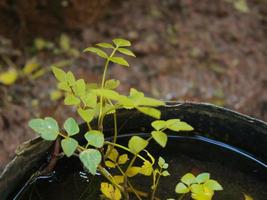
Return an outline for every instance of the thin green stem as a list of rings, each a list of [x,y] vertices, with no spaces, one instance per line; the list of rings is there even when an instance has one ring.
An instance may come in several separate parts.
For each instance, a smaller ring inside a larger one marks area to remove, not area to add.
[[[105,88],[104,87],[106,76],[107,71],[110,60],[110,58],[112,58],[118,48],[119,47],[115,47],[112,52],[110,56],[107,58],[104,68],[103,77],[102,75],[101,89]],[[101,132],[103,128],[103,124],[101,124],[101,120],[100,120],[102,116],[103,108],[103,97],[101,94],[100,99],[100,108],[98,122],[98,126]]]
[[[179,198],[178,200],[182,200],[184,198],[185,194],[182,194]]]
[[[151,196],[151,200],[154,200],[155,198],[155,194],[158,186],[162,171],[162,168],[160,168],[160,170],[159,175],[153,188],[153,190]]]

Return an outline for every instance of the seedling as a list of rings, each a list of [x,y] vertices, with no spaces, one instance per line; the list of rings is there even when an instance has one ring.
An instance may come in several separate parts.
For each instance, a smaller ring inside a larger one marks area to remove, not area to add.
[[[114,63],[129,68],[129,64],[122,55],[135,57],[134,53],[129,49],[131,43],[124,39],[115,39],[110,43],[99,43],[94,47],[89,47],[83,51],[96,54],[105,60],[104,70],[101,83],[87,83],[82,79],[76,79],[72,72],[66,72],[58,68],[53,67],[53,72],[58,82],[58,88],[64,92],[64,104],[75,107],[78,114],[85,122],[88,127],[88,131],[83,135],[88,144],[82,145],[72,136],[81,133],[76,120],[71,117],[64,122],[63,127],[65,131],[61,131],[56,120],[50,117],[33,119],[29,122],[29,126],[41,136],[44,140],[54,141],[58,138],[61,138],[61,146],[64,153],[67,157],[74,156],[79,156],[80,160],[88,172],[94,175],[99,172],[106,178],[107,182],[102,182],[100,190],[102,193],[102,198],[111,200],[128,199],[133,195],[138,199],[157,199],[156,192],[161,177],[169,176],[168,165],[162,157],[158,157],[158,162],[146,149],[152,139],[163,148],[167,145],[168,138],[167,133],[167,129],[174,132],[194,130],[189,124],[178,119],[160,120],[161,112],[156,107],[166,105],[163,101],[157,100],[146,96],[141,92],[136,89],[132,88],[128,96],[117,93],[116,89],[120,84],[119,80],[105,78],[110,63]],[[118,143],[117,112],[121,108],[128,109],[135,109],[155,119],[151,124],[154,129],[150,134],[148,138],[143,138],[137,135],[132,136],[129,140],[126,146]],[[203,185],[212,185],[207,188],[212,192],[219,188],[214,188],[213,180],[209,180],[209,176],[200,175],[187,185],[183,185],[186,192],[192,191],[194,195],[198,195],[196,187]],[[152,184],[149,191],[138,191],[132,183],[132,178],[138,175],[151,176]],[[112,141],[105,141],[104,120],[107,115],[113,115],[114,120],[114,136]],[[97,126],[93,128],[92,123],[94,118],[97,122]],[[191,186],[195,180],[200,180],[198,182]],[[181,192],[180,185],[176,191]],[[215,186],[219,187],[218,182]],[[142,164],[138,164],[140,160]]]

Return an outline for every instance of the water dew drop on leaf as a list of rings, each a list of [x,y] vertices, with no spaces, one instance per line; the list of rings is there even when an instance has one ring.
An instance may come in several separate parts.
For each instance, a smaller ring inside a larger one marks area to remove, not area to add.
[[[103,146],[104,142],[104,134],[102,132],[95,130],[90,130],[92,131],[88,131],[85,135],[86,141],[87,139],[88,144],[98,148],[101,148]]]
[[[118,48],[117,50],[121,53],[125,55],[132,56],[132,57],[136,57],[134,53],[130,50],[125,48]]]
[[[67,157],[68,157],[72,156],[78,146],[78,142],[75,139],[71,138],[66,138],[62,140],[61,143],[61,144],[63,151]]]
[[[131,151],[136,154],[137,154],[141,151],[145,149],[148,144],[148,141],[147,141],[142,138],[138,136],[132,136],[130,140],[129,141],[128,146]]]
[[[97,168],[101,161],[101,154],[98,150],[94,149],[88,149],[80,153],[79,157],[81,161],[86,168],[91,174],[95,175],[97,170]]]
[[[153,138],[158,144],[164,148],[165,147],[167,143],[168,137],[164,132],[160,131],[152,131],[151,134]]]
[[[190,185],[196,182],[196,178],[192,173],[188,173],[184,175],[181,179],[182,182],[189,186]]]
[[[85,49],[84,52],[90,52],[95,53],[99,56],[106,59],[107,58],[108,58],[107,54],[105,52],[98,48],[93,47],[89,47]]]
[[[112,40],[115,45],[119,47],[124,47],[131,46],[131,42],[125,39],[119,38],[114,39]]]
[[[190,191],[188,187],[184,184],[183,183],[179,183],[176,185],[175,192],[179,194],[184,194],[189,192]]]
[[[76,120],[72,118],[68,118],[64,123],[64,128],[67,132],[69,137],[70,136],[74,135],[78,133],[79,133],[79,127],[76,121],[74,121]]]
[[[111,63],[112,62],[120,65],[129,67],[129,64],[124,58],[120,57],[113,57],[111,58],[110,59]]]
[[[56,139],[58,135],[59,129],[57,122],[52,118],[50,117],[46,117],[45,119],[41,119],[39,118],[33,119],[29,121],[29,127],[31,128],[40,135],[43,139],[47,140],[52,141]]]

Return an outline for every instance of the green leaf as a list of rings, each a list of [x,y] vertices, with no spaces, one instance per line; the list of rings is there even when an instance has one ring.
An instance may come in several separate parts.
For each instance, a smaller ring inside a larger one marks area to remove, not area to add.
[[[161,112],[157,109],[149,107],[137,107],[137,109],[141,112],[154,118],[159,119],[161,115]]]
[[[109,48],[114,49],[114,46],[112,44],[108,43],[99,43],[95,45],[97,46],[105,48]]]
[[[68,71],[66,75],[66,81],[68,82],[69,86],[73,86],[75,83],[75,78],[72,72]]]
[[[246,0],[235,0],[234,3],[234,5],[235,9],[236,9],[241,12],[246,13],[247,13],[251,10],[249,8]]]
[[[126,154],[124,154],[120,156],[118,160],[118,164],[121,164],[119,165],[124,164],[128,161],[128,155]]]
[[[59,131],[59,127],[58,126],[57,121],[50,117],[45,117],[47,118],[43,119],[38,118],[30,120],[28,126],[33,129],[35,132],[39,133],[42,138],[46,140],[52,141],[56,139],[58,135]]]
[[[134,53],[130,50],[125,48],[118,48],[117,50],[121,53],[125,55],[136,57]]]
[[[97,102],[97,96],[95,94],[91,93],[88,93],[86,94],[82,96],[81,95],[81,99],[85,106],[89,107],[93,107],[92,108],[96,106]]]
[[[189,192],[190,191],[188,187],[184,184],[180,182],[180,183],[177,184],[175,190],[176,193],[180,194],[184,194]]]
[[[15,83],[18,78],[19,74],[17,70],[12,68],[8,69],[7,71],[0,73],[0,83],[4,84],[5,85],[11,85]]]
[[[60,37],[59,44],[61,49],[65,50],[63,51],[68,51],[70,48],[70,41],[69,37],[65,34],[62,34]]]
[[[122,195],[121,194],[120,190],[116,187],[115,187],[111,184],[103,182],[101,184],[101,189],[102,195],[103,193],[106,198],[104,199],[113,200],[121,200]]]
[[[117,92],[112,90],[106,89],[93,89],[92,92],[93,93],[97,95],[98,96],[102,96],[108,99],[115,100],[119,100],[120,96]]]
[[[203,183],[209,180],[210,178],[210,174],[208,173],[203,173],[199,174],[196,178],[197,183],[200,183],[198,184]]]
[[[120,85],[120,81],[115,79],[110,79],[111,80],[107,80],[105,83],[105,87],[104,85],[105,89],[112,89],[110,90],[115,89]]]
[[[166,134],[164,132],[160,131],[152,131],[152,133],[151,133],[153,138],[158,144],[164,148],[166,146],[168,138]]]
[[[166,124],[167,123],[163,120],[156,120],[151,123],[151,124],[154,129],[159,130],[165,128]]]
[[[80,99],[78,98],[73,95],[70,94],[66,96],[64,100],[64,104],[67,105],[76,105],[80,104]]]
[[[79,157],[84,166],[86,167],[91,174],[95,175],[96,173],[97,168],[101,161],[102,155],[101,157],[101,153],[97,150],[93,149],[88,149],[80,153]]]
[[[204,183],[204,187],[206,187],[210,189],[211,190],[216,191],[223,190],[222,186],[215,180],[209,179],[211,180],[209,180]]]
[[[86,109],[78,108],[77,113],[78,111],[79,116],[86,122],[88,123],[92,121],[94,117],[95,113],[95,110],[93,109]]]
[[[80,96],[85,95],[86,89],[86,85],[84,80],[82,79],[78,79],[80,80],[77,80],[73,86],[73,89],[74,93],[76,96]]]
[[[117,38],[112,40],[115,45],[119,47],[124,47],[131,46],[131,45],[130,41],[120,38]]]
[[[158,165],[162,168],[165,163],[165,160],[160,156],[158,160]]]
[[[173,123],[173,124],[168,126],[169,129],[175,131],[190,131],[194,130],[194,128],[185,122],[179,121],[175,122],[177,123]]]
[[[144,98],[141,98],[135,101],[137,102],[134,102],[138,105],[147,106],[155,107],[160,106],[162,106],[166,104],[162,101],[155,99],[147,97],[142,97]]]
[[[129,141],[128,146],[131,151],[136,154],[137,154],[141,151],[145,149],[148,144],[148,141],[147,141],[142,138],[138,136],[133,136]]]
[[[196,181],[196,177],[191,173],[188,173],[184,175],[181,179],[182,182],[189,186],[193,183],[197,182]]]
[[[104,136],[102,132],[95,130],[90,130],[92,131],[88,131],[85,135],[85,137],[88,142],[88,144],[98,148],[101,148],[103,146],[104,142]]]
[[[67,132],[69,137],[70,136],[74,135],[78,133],[79,133],[79,127],[76,121],[74,121],[76,120],[72,118],[68,118],[64,123],[64,128]]]
[[[98,48],[93,47],[89,47],[85,49],[84,52],[90,52],[95,53],[99,56],[106,59],[108,58],[107,54],[105,52]]]
[[[78,146],[78,142],[75,139],[71,138],[65,138],[67,139],[63,139],[61,142],[61,145],[64,152],[67,157],[68,157],[72,156]]]
[[[166,170],[162,172],[162,176],[167,177],[165,176],[170,176],[169,172]]]
[[[244,194],[244,200],[254,200],[250,195],[246,194]]]
[[[129,64],[124,58],[120,57],[113,57],[111,58],[110,59],[111,63],[112,62],[120,65],[129,67]]]
[[[64,91],[71,92],[73,91],[71,89],[67,82],[59,82],[57,86],[59,90],[60,89]]]
[[[141,168],[139,167],[134,166],[132,167],[131,167],[128,169],[127,170],[125,173],[128,177],[132,177],[135,176],[140,172]]]

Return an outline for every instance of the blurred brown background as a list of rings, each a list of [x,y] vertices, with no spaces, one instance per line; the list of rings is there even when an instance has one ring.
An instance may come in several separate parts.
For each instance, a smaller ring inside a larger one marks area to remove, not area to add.
[[[114,65],[109,69],[109,75],[122,81],[120,91],[127,93],[130,87],[134,87],[144,91],[147,95],[166,100],[193,101],[207,102],[226,107],[263,120],[267,121],[267,51],[267,2],[263,0],[202,0],[198,1],[188,0],[92,0],[71,0],[67,1],[41,0],[18,0],[14,1],[0,0],[0,75],[11,69],[18,72],[16,80],[10,84],[1,83],[0,88],[0,169],[14,156],[14,150],[19,143],[35,136],[27,127],[28,120],[35,116],[55,116],[60,122],[74,112],[64,107],[56,91],[56,83],[48,68],[53,64],[63,64],[66,70],[72,70],[77,76],[85,79],[89,82],[97,81],[102,72],[102,60],[88,54],[80,53],[85,48],[99,42],[109,41],[113,38],[120,37],[131,40],[137,58],[129,60],[131,67],[127,69]],[[28,65],[38,65],[39,69],[48,70],[40,76],[33,78],[20,72]]]

